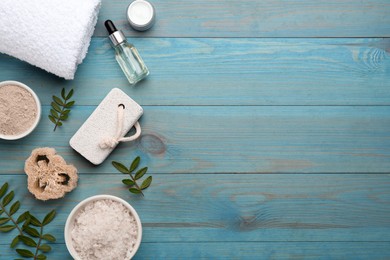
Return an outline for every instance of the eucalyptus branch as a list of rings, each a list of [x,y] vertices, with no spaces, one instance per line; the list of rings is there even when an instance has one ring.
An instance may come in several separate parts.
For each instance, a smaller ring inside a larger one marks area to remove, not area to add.
[[[62,126],[62,121],[64,121],[68,119],[69,114],[71,110],[70,109],[75,103],[75,101],[69,101],[73,95],[74,92],[72,88],[69,92],[70,93],[66,93],[64,87],[61,92],[61,95],[62,99],[58,97],[53,95],[53,102],[51,102],[52,109],[51,107],[50,111],[50,115],[48,116],[51,121],[51,122],[55,124],[53,131],[55,131],[58,126]]]
[[[20,208],[20,203],[18,200],[10,206],[8,211],[6,206],[11,203],[14,198],[14,191],[10,191],[7,195],[8,183],[4,183],[0,189],[0,199],[3,198],[0,203],[0,217],[4,212],[7,217],[0,218],[0,232],[7,233],[17,228],[18,233],[12,241],[9,247],[13,248],[20,242],[27,246],[35,248],[35,253],[34,253],[27,249],[15,249],[20,256],[28,258],[32,258],[35,260],[44,260],[47,258],[43,253],[51,251],[51,247],[46,244],[42,244],[43,239],[50,242],[56,241],[55,237],[50,234],[43,234],[43,228],[53,220],[56,214],[54,210],[48,213],[44,218],[42,222],[40,221],[28,211],[23,213],[15,220],[14,216]],[[40,227],[40,232],[36,229],[32,226]],[[37,242],[32,238],[38,238],[38,242]],[[7,224],[11,221],[12,224]]]
[[[12,216],[3,205],[3,203],[0,203],[1,212],[5,213],[7,217],[5,218],[1,218],[0,221],[0,225],[4,223],[4,224],[10,220],[13,223],[14,227],[14,228],[18,229],[20,235],[23,235],[22,229],[21,228]],[[0,227],[0,231],[3,232],[8,232],[6,231],[2,231],[7,229],[6,225],[5,227]],[[5,220],[8,218],[8,221]],[[11,228],[10,232],[12,230]],[[6,184],[8,185],[7,182]]]
[[[131,174],[138,168],[140,162],[140,158],[139,156],[134,159],[129,168],[128,168],[121,163],[114,161],[112,161],[112,165],[120,172],[124,174],[129,174],[129,175],[131,179],[124,179],[123,178],[122,183],[128,186],[129,186],[129,190],[131,193],[144,195],[143,190],[147,189],[150,185],[152,181],[152,176],[147,177],[142,183],[141,185],[138,185],[137,180],[139,180],[144,176],[148,169],[148,167],[144,167],[138,170],[135,174],[136,175]]]
[[[38,254],[40,245],[42,240],[41,236],[40,236],[38,241],[34,257],[34,260],[37,259]],[[42,235],[43,231],[43,226],[41,226],[40,229],[40,235]]]
[[[6,216],[7,217],[4,217],[0,218],[0,232],[2,232],[6,233],[12,231],[13,229],[17,229],[20,235],[23,235],[23,225],[22,228],[19,224],[25,221],[29,213],[25,212],[18,217],[16,221],[14,217],[13,217],[15,213],[19,210],[20,206],[20,202],[18,201],[17,201],[10,206],[9,210],[7,210],[6,206],[11,203],[14,198],[14,191],[12,191],[7,194],[6,195],[8,188],[8,183],[4,183],[0,189],[0,199],[3,198],[1,202],[0,203],[0,217],[4,212]],[[10,220],[13,224],[4,225],[9,222]]]

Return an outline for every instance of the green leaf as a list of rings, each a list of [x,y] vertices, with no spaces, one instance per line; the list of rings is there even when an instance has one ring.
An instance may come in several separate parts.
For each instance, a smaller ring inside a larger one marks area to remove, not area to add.
[[[52,123],[53,122],[55,124],[57,124],[56,119],[51,115],[48,116]]]
[[[37,243],[31,238],[26,236],[19,236],[19,240],[22,242],[26,245],[32,247],[37,247]]]
[[[65,99],[66,99],[66,97],[65,88],[62,88],[61,93],[62,98]]]
[[[45,244],[44,244],[40,246],[39,245],[39,250],[44,251],[42,252],[47,252],[51,251],[51,247],[49,245]]]
[[[65,109],[72,107],[75,103],[75,101],[66,102],[73,96],[74,92],[72,88],[68,94],[67,95],[64,87],[61,91],[61,95],[62,99],[54,95],[52,96],[53,100],[53,102],[51,102],[52,108],[50,111],[50,115],[48,116],[51,121],[51,122],[55,124],[53,131],[55,131],[57,127],[61,126],[63,125],[63,121],[65,121],[69,118],[70,109]]]
[[[59,118],[59,114],[53,109],[50,109],[50,112],[53,117],[57,119]]]
[[[64,110],[62,113],[65,115],[68,115],[69,114],[71,110],[67,109],[68,110]]]
[[[71,108],[75,103],[75,101],[72,101],[67,103],[63,106],[66,108]]]
[[[12,241],[10,245],[11,248],[14,248],[19,242],[19,236],[16,236]]]
[[[68,114],[64,114],[60,116],[60,120],[64,121],[68,119]]]
[[[137,180],[143,177],[146,172],[147,172],[148,168],[146,167],[143,168],[138,171],[137,172],[135,175],[135,179]]]
[[[137,168],[140,162],[140,158],[138,155],[133,161],[131,165],[129,170],[131,174],[136,168]]]
[[[0,198],[2,198],[6,192],[8,188],[8,183],[4,183],[0,189]]]
[[[61,113],[61,109],[55,102],[51,102],[51,104],[52,108],[58,112],[59,113]]]
[[[50,242],[55,242],[56,240],[56,239],[53,235],[49,234],[44,234],[42,237],[42,239],[46,240]]]
[[[22,226],[22,230],[23,230],[30,225],[31,220],[29,212],[28,215],[27,215],[25,220]]]
[[[30,227],[26,226],[28,227],[25,227],[23,231],[33,237],[40,237],[40,235],[38,231],[34,228]]]
[[[12,200],[14,197],[14,191],[12,191],[9,193],[3,198],[2,203],[3,207],[7,206]]]
[[[48,224],[53,220],[56,215],[56,214],[55,210],[53,210],[47,214],[43,220],[42,225],[44,226]]]
[[[73,96],[74,91],[72,88],[68,94],[65,99],[68,100]]]
[[[9,218],[0,218],[0,225],[2,225],[6,223],[11,219]]]
[[[12,225],[4,225],[6,226],[1,226],[0,228],[0,232],[4,232],[5,233],[10,231],[16,228],[16,226]]]
[[[112,165],[120,172],[124,174],[128,174],[129,173],[126,167],[122,164],[118,162],[114,161],[112,161]]]
[[[41,227],[42,225],[42,224],[37,218],[30,214],[29,215],[29,222],[34,226]]]
[[[27,211],[25,212],[19,216],[16,222],[18,224],[22,222],[28,218],[29,216],[29,211]]]
[[[148,178],[144,180],[140,188],[142,189],[140,190],[143,190],[149,187],[152,181],[152,176],[149,176]]]
[[[59,98],[53,95],[53,99],[55,102],[56,103],[60,106],[64,106],[64,105],[63,101]]]
[[[122,182],[123,184],[132,186],[133,185],[136,183],[130,179],[123,179]]]
[[[39,255],[38,255],[36,259],[39,260],[46,260],[47,258],[45,255],[41,254]]]
[[[10,207],[10,215],[12,215],[18,211],[20,207],[20,203],[21,202],[17,201]]]
[[[34,257],[34,255],[31,251],[24,249],[16,249],[16,251],[20,256],[30,258]]]
[[[132,193],[136,194],[140,194],[141,192],[141,190],[139,190],[136,188],[131,188],[128,190]]]

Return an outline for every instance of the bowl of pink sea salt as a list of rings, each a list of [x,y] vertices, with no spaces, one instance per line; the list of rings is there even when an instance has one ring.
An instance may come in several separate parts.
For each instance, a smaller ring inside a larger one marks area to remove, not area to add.
[[[71,212],[67,219],[64,232],[66,245],[69,252],[75,260],[97,260],[106,259],[127,260],[132,258],[136,253],[140,245],[142,238],[142,228],[140,219],[134,208],[128,203],[122,199],[111,195],[96,195],[88,198],[80,202]]]
[[[4,81],[0,83],[0,139],[13,140],[21,139],[29,134],[35,129],[39,122],[41,115],[41,105],[38,97],[33,90],[23,83],[16,81]]]

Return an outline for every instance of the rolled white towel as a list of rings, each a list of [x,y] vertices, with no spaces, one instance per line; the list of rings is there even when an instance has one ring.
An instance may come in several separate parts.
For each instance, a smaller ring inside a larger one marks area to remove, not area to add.
[[[97,20],[98,13],[101,5],[101,0],[0,0],[0,52],[8,54],[66,79],[73,79],[78,65],[82,62],[86,55]]]

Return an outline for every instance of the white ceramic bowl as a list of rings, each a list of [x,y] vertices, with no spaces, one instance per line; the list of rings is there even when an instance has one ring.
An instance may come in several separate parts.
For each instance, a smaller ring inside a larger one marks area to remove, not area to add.
[[[73,246],[73,242],[71,236],[71,232],[75,219],[79,212],[81,210],[88,204],[95,201],[100,200],[112,200],[120,203],[125,206],[134,217],[137,224],[138,230],[138,236],[132,252],[131,253],[130,259],[135,255],[140,245],[142,238],[142,227],[140,219],[137,213],[133,207],[128,203],[124,200],[118,197],[110,195],[97,195],[88,198],[82,201],[77,205],[73,209],[69,215],[66,222],[64,231],[65,241],[67,248],[72,257],[76,260],[82,260],[78,255],[76,251]]]
[[[0,134],[0,139],[11,140],[15,140],[20,139],[28,135],[35,129],[39,122],[41,117],[41,105],[40,101],[38,97],[33,90],[26,85],[20,82],[16,81],[2,81],[4,82],[0,82],[0,88],[7,85],[14,85],[25,89],[29,92],[30,92],[33,97],[34,98],[37,105],[37,117],[36,119],[30,128],[29,128],[24,132],[17,135],[8,135]]]

